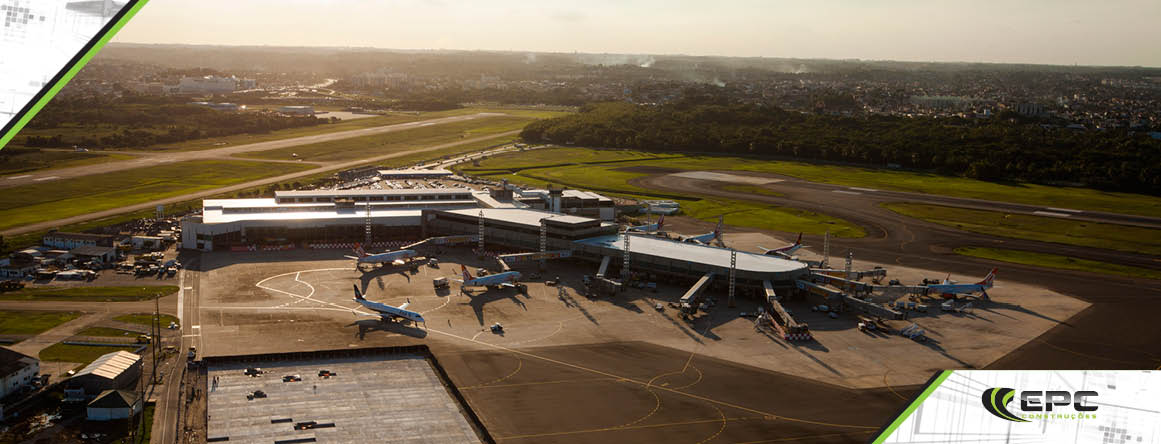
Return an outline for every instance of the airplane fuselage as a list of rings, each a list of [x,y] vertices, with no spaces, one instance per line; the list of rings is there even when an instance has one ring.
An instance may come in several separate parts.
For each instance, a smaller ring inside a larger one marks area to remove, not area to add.
[[[419,313],[385,304],[356,298],[354,300],[364,307],[377,313],[385,320],[394,319],[405,319],[417,323],[421,323],[425,322],[424,318]]]
[[[510,271],[506,272],[498,273],[486,276],[476,277],[463,282],[463,287],[490,287],[505,284],[516,284],[521,277],[521,273],[514,271]]]
[[[357,259],[357,263],[362,264],[375,264],[392,263],[398,260],[404,260],[416,257],[417,253],[413,250],[397,250],[399,251],[394,251],[364,256]]]

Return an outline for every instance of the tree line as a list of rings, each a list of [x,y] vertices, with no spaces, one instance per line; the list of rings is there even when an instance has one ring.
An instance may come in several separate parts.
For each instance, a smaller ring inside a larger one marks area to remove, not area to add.
[[[69,147],[75,145],[88,148],[144,147],[210,137],[219,137],[245,133],[258,134],[287,128],[306,127],[327,123],[331,120],[307,116],[288,116],[271,113],[218,111],[206,107],[184,103],[144,103],[98,98],[54,100],[32,119],[26,129],[39,134],[23,137],[22,144],[29,147]],[[52,129],[61,129],[60,134],[52,134]],[[78,127],[89,131],[74,131]]]
[[[667,152],[699,152],[769,156],[907,168],[992,181],[1007,181],[1086,186],[1105,190],[1161,195],[1161,140],[1123,130],[1087,131],[1045,127],[1016,119],[996,118],[985,120],[883,116],[850,117],[785,111],[770,106],[684,102],[661,106],[642,106],[625,103],[603,103],[584,106],[578,114],[537,121],[525,127],[521,135],[527,142],[623,148]]]

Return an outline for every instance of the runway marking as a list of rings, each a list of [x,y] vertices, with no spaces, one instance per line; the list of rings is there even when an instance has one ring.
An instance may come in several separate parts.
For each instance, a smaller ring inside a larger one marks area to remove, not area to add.
[[[36,178],[38,179],[33,179],[33,181],[44,181],[48,180],[57,179],[60,177],[58,176],[46,176],[48,177]]]
[[[832,433],[830,434],[808,435],[793,437],[778,438],[767,440],[755,441],[739,442],[733,444],[758,444],[792,441],[798,441],[811,438],[823,438],[847,436],[850,434],[846,433]],[[852,433],[860,434],[867,433],[877,433],[877,431],[861,431],[859,432],[849,432]]]
[[[849,189],[854,190],[868,192],[876,192],[880,190],[870,188],[856,187],[849,187]]]
[[[533,382],[523,383],[499,384],[480,385],[460,388],[460,390],[473,389],[473,390],[503,388],[528,386],[543,385],[561,384],[583,382],[619,381],[615,379],[601,377],[603,378],[592,378],[576,379],[552,381]]]
[[[14,180],[31,177],[34,175],[19,175],[21,176],[17,176],[9,177],[8,180]]]
[[[843,190],[832,190],[832,192],[837,193],[853,195],[860,195],[863,193],[853,191]]]
[[[235,310],[300,310],[323,311],[336,311],[349,313],[353,312],[364,315],[371,316],[377,316],[376,314],[367,312],[352,308],[309,307],[265,306],[204,306],[200,308],[211,310],[224,310],[228,311]]]
[[[683,386],[673,387],[674,390],[682,390],[697,384],[703,379],[703,373],[695,366],[689,366],[694,369],[698,374],[698,375],[695,381],[689,384]]]
[[[195,325],[191,326],[191,329],[199,329],[202,327],[199,325]]]
[[[901,395],[889,384],[887,380],[887,375],[891,372],[888,370],[883,376],[883,382],[886,387],[896,396],[902,400],[907,401],[910,399]]]
[[[1079,210],[1062,208],[1051,207],[1047,207],[1044,209],[1057,212],[1072,213],[1080,213],[1083,211]]]
[[[723,432],[725,428],[727,423],[726,418],[724,414],[721,409],[716,406],[711,404],[711,408],[712,407],[719,413],[721,420],[721,426],[717,432],[707,438],[700,441],[696,444],[703,444],[710,441],[714,439]]]
[[[518,364],[515,369],[510,373],[504,376],[494,380],[471,386],[464,388],[477,388],[504,381],[508,379],[518,373],[522,369],[523,363],[523,359],[516,357]]]
[[[712,418],[714,419],[695,420],[676,422],[633,426],[620,428],[612,427],[571,431],[557,432],[550,432],[544,433],[495,437],[498,440],[510,440],[532,438],[590,433],[612,431],[635,430],[676,426],[702,424],[722,422],[723,418]],[[765,419],[762,417],[739,417],[737,418],[726,418],[725,421],[737,421],[760,420]]]
[[[188,288],[184,286],[184,282],[185,270],[182,270],[179,276],[179,285],[180,289],[178,293],[177,308],[177,317],[179,325],[184,325],[183,319],[184,309],[184,291],[187,289],[192,289],[192,287]]]
[[[446,297],[445,298],[445,302],[441,305],[432,309],[420,312],[421,315],[425,315],[431,312],[441,309],[445,307],[450,303],[451,299],[452,299],[450,294]]]
[[[767,417],[772,420],[782,420],[792,422],[830,427],[870,430],[878,430],[880,426],[871,426],[831,423],[823,421],[815,421],[779,415],[708,397],[680,391],[664,387],[653,387],[655,388],[690,398],[733,408]],[[523,355],[559,365],[600,375],[642,385],[647,383],[638,380],[566,362],[503,346],[474,340],[448,332],[429,328],[428,331],[453,338]]]
[[[618,426],[612,427],[615,429],[620,429],[630,427],[647,419],[656,413],[660,409],[661,403],[660,397],[652,390],[650,390],[650,386],[651,382],[645,386],[645,390],[655,397],[655,406],[650,412],[634,421]]]
[[[1060,217],[1062,218],[1071,216],[1071,214],[1057,212],[1043,211],[1035,211],[1031,214],[1036,215],[1054,217]]]

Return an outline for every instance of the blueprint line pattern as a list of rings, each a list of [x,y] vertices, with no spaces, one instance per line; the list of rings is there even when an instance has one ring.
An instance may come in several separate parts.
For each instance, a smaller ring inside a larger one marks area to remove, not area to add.
[[[983,443],[1036,444],[1040,443],[1161,444],[1161,371],[963,371],[957,370],[946,378],[883,443]],[[1008,400],[990,400],[987,395],[994,389],[1003,390]],[[1012,419],[1001,417],[1010,414]]]
[[[0,0],[0,127],[6,127],[53,79],[126,5],[126,1],[106,0]]]

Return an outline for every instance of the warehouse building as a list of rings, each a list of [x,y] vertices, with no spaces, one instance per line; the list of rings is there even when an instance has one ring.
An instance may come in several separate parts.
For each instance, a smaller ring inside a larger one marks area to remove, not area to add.
[[[126,390],[106,390],[101,393],[86,406],[86,419],[93,421],[107,421],[131,418],[142,410],[143,403],[141,398],[137,392]]]
[[[5,347],[0,347],[0,399],[4,398],[11,394],[19,392],[23,388],[32,383],[39,370],[39,360],[15,351]]]
[[[130,388],[134,386],[141,374],[143,361],[140,355],[123,351],[116,351],[102,356],[85,367],[68,380],[66,392],[66,396],[73,399],[86,399],[96,396],[104,391]]]
[[[52,231],[42,237],[42,245],[55,249],[70,250],[84,246],[113,247],[115,240],[115,236],[102,234],[79,233]]]

